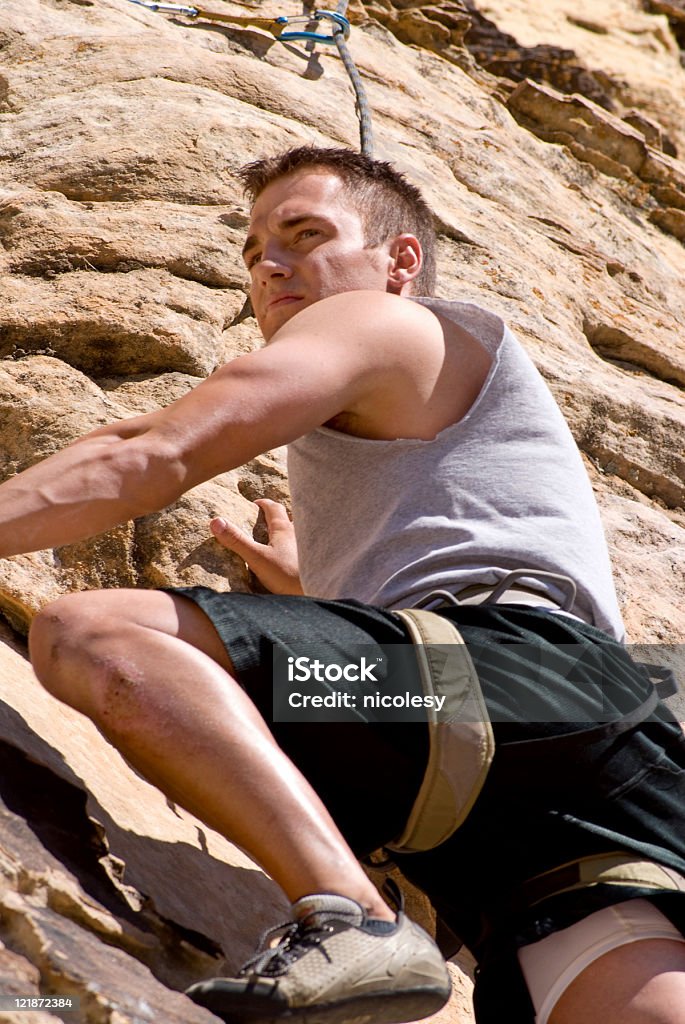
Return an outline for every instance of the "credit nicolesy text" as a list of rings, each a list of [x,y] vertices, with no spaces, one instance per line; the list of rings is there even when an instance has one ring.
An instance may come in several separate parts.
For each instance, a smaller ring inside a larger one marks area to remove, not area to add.
[[[427,708],[434,707],[438,712],[442,709],[447,696],[429,695],[418,695],[409,693],[389,695],[376,692],[362,695],[362,708]],[[288,695],[288,703],[291,708],[348,708],[357,709],[357,696],[344,692],[335,692],[324,695],[318,694],[305,694],[295,691]]]
[[[318,692],[305,693],[300,689],[287,687],[288,707],[296,710],[305,709],[347,709],[351,710],[374,709],[403,710],[410,709],[433,708],[438,712],[442,711],[446,697],[435,694],[422,694],[390,685],[390,679],[386,680],[390,692],[383,692],[383,671],[386,657],[370,658],[363,656],[345,664],[303,655],[288,658],[288,683],[299,683],[326,684],[318,687]],[[335,690],[331,684],[340,683],[342,688]],[[375,673],[381,669],[381,680]],[[345,683],[353,684],[350,689],[345,687]],[[373,690],[368,683],[377,683]]]

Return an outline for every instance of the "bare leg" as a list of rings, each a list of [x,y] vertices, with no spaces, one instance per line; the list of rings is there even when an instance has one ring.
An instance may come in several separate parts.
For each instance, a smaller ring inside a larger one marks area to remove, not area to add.
[[[372,915],[393,921],[394,916],[372,886],[314,790],[275,742],[260,714],[231,674],[232,664],[209,618],[189,599],[153,591],[119,590],[68,595],[49,606],[35,619],[30,638],[31,658],[38,678],[53,695],[87,715],[135,768],[174,801],[250,853],[283,889],[291,901],[314,892],[334,892],[356,899]]]
[[[650,939],[630,943],[610,951],[587,967],[563,994],[550,1017],[550,1024],[654,1024],[685,1024],[685,943],[666,939]]]

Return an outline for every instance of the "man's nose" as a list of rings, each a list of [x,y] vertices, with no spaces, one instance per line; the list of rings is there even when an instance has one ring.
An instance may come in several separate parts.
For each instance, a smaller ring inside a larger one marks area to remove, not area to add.
[[[257,268],[261,278],[265,282],[275,277],[283,277],[287,278],[291,276],[292,272],[286,253],[280,245],[274,243],[265,245]]]

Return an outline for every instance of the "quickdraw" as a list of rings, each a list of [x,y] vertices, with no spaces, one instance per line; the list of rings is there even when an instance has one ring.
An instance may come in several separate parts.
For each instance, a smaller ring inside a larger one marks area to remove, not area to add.
[[[342,34],[345,40],[350,37],[350,23],[342,13],[320,9],[311,14],[292,17],[284,16],[269,18],[254,16],[224,15],[203,10],[197,7],[171,3],[160,3],[155,0],[128,0],[153,12],[167,13],[249,27],[258,27],[271,32],[281,42],[306,40],[318,43],[335,45],[337,35]],[[330,20],[334,26],[330,35],[307,30],[288,30],[287,26],[300,23],[309,24],[313,21]]]
[[[340,0],[337,11],[318,9],[306,15],[291,17],[283,16],[268,18],[249,15],[224,15],[181,4],[157,2],[157,0],[128,0],[153,12],[174,14],[195,19],[208,20],[232,25],[261,28],[273,34],[278,42],[303,41],[315,44],[335,45],[349,77],[355,94],[355,105],[360,127],[360,147],[362,154],[373,156],[373,140],[370,109],[361,78],[347,46],[350,30],[350,23],[346,16],[347,0]],[[313,22],[328,21],[332,23],[330,34],[302,29],[292,29],[287,26],[304,23],[309,24]]]

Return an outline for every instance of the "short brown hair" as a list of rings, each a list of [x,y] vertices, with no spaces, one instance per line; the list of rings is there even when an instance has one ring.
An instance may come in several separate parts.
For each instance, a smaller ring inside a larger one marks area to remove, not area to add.
[[[252,203],[273,180],[307,167],[328,169],[340,178],[361,218],[364,228],[366,245],[371,247],[407,231],[417,237],[423,250],[423,265],[413,287],[417,294],[432,295],[435,287],[436,269],[436,240],[432,214],[420,191],[389,163],[372,159],[365,155],[351,150],[303,146],[246,164],[239,172],[239,176]]]

